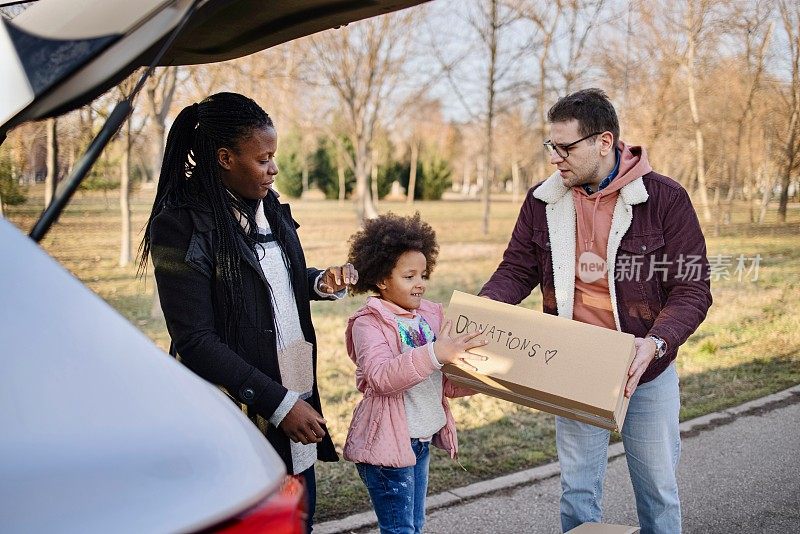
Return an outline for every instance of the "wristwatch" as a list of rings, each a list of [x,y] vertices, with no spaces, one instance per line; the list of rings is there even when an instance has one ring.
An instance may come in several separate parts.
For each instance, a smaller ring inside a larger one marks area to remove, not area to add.
[[[653,359],[659,359],[663,357],[666,353],[667,349],[667,345],[665,341],[661,338],[654,335],[650,335],[649,338],[653,340],[656,346],[656,351]]]

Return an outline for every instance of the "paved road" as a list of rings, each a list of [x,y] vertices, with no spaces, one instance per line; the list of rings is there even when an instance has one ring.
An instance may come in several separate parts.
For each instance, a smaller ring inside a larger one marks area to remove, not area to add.
[[[739,417],[729,423],[705,430],[684,438],[679,477],[685,533],[800,533],[800,401],[796,395],[780,407]],[[558,513],[559,481],[556,477],[430,512],[426,529],[429,534],[513,533],[558,533],[560,528]],[[637,521],[632,490],[624,457],[619,457],[610,461],[605,486],[605,522],[636,525]]]

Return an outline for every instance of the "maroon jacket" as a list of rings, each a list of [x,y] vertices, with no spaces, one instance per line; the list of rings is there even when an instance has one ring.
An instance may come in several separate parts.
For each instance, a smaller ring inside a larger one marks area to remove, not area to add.
[[[653,380],[676,358],[678,349],[703,321],[712,302],[705,242],[696,213],[684,188],[670,178],[651,172],[621,188],[609,239],[609,281],[617,329],[638,337],[655,335],[665,340],[668,348],[665,356],[652,362],[641,378],[640,384]],[[539,284],[543,297],[543,312],[572,319],[575,270],[575,231],[574,204],[568,189],[562,183],[557,173],[531,189],[527,195],[501,263],[479,294],[509,304],[518,304]]]

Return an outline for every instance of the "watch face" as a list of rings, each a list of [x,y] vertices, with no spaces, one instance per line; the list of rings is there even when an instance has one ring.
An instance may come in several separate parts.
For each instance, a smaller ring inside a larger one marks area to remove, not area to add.
[[[650,336],[654,342],[656,346],[656,352],[655,357],[656,359],[660,358],[665,355],[666,350],[665,341],[661,339],[654,336]]]
[[[659,356],[663,356],[665,354],[666,350],[666,346],[664,341],[663,340],[659,340],[658,346]]]

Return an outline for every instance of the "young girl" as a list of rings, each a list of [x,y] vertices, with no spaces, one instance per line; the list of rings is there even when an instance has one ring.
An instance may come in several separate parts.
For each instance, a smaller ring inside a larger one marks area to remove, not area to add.
[[[475,392],[452,385],[440,371],[442,364],[483,357],[464,354],[466,350],[484,345],[486,341],[474,333],[451,337],[449,322],[443,325],[443,306],[422,298],[438,254],[435,231],[416,214],[413,218],[388,214],[366,222],[362,230],[353,235],[348,259],[359,273],[359,280],[350,288],[353,293],[374,292],[365,305],[350,317],[346,331],[346,345],[349,356],[356,364],[356,383],[364,396],[355,409],[343,452],[346,459],[355,462],[360,476],[367,487],[382,533],[400,533],[421,532],[424,526],[430,443],[447,451],[453,459],[457,453],[457,441],[454,421],[446,397],[464,396]]]

